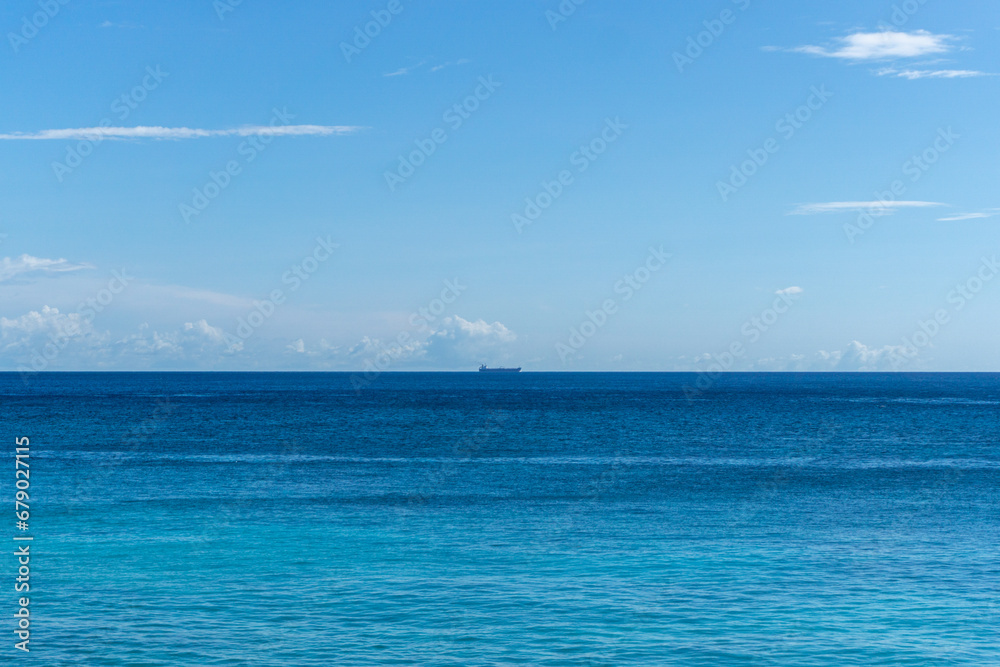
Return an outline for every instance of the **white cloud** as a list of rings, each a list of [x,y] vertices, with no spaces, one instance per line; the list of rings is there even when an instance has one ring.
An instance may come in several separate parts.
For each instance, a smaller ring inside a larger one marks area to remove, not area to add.
[[[90,322],[77,313],[62,313],[56,308],[45,306],[37,311],[31,311],[19,317],[11,319],[0,317],[0,364],[13,368],[20,366],[41,370],[45,370],[61,366],[72,365],[74,359],[85,359],[89,367],[99,367],[103,360],[103,353],[108,340],[107,336],[96,332]]]
[[[981,219],[991,217],[991,214],[981,213],[969,213],[967,214],[960,214],[953,216],[938,218],[937,221],[957,221],[973,219]]]
[[[113,22],[109,20],[106,20],[100,23],[98,27],[103,28],[112,28],[131,29],[145,27],[141,25],[128,22]]]
[[[332,345],[324,338],[320,338],[318,344],[310,346],[306,345],[305,340],[300,338],[285,346],[285,351],[306,355],[310,357],[331,360],[340,356],[341,349],[339,345]]]
[[[988,209],[985,211],[959,214],[938,218],[937,221],[960,221],[974,219],[983,219],[993,217],[999,213],[1000,213],[1000,209]]]
[[[12,279],[17,276],[32,273],[62,273],[94,268],[93,266],[85,263],[77,264],[71,263],[64,259],[50,259],[34,257],[23,253],[20,257],[14,259],[7,257],[0,259],[0,282]]]
[[[447,62],[431,67],[430,71],[435,72],[443,69],[450,66],[455,65],[461,65],[470,63],[472,61],[463,58],[458,60],[454,62]]]
[[[428,63],[427,60],[423,60],[418,63],[408,66],[401,67],[394,71],[383,74],[384,77],[393,77],[406,75]],[[453,62],[449,61],[429,67],[429,72],[436,72],[453,65],[463,65],[472,62],[468,59],[463,58]]]
[[[370,364],[382,369],[390,367],[395,369],[412,368],[458,369],[467,368],[485,362],[494,363],[508,358],[508,345],[516,340],[516,335],[500,322],[488,323],[484,320],[469,321],[459,316],[445,317],[436,328],[421,336],[408,333],[401,341],[398,337],[387,342],[367,336],[347,350],[347,361],[355,368],[360,364],[366,367]]]
[[[516,335],[500,322],[488,323],[484,320],[468,321],[459,316],[445,318],[441,323],[441,327],[428,338],[426,350],[427,361],[438,367],[460,368],[466,365],[488,362],[494,363],[507,357],[507,346],[516,340]]]
[[[154,331],[147,334],[148,326],[141,326],[139,332],[116,342],[122,356],[154,357],[176,361],[196,362],[200,365],[213,365],[222,358],[240,352],[244,349],[244,342],[227,335],[223,329],[210,325],[204,318],[195,322],[186,322],[175,331],[163,333]]]
[[[45,306],[39,311],[31,311],[17,318],[9,319],[5,317],[0,317],[0,340],[4,340],[5,346],[9,346],[15,338],[21,339],[38,334],[54,334],[58,336],[73,337],[84,335],[93,331],[92,327],[77,313],[63,314],[56,308]]]
[[[207,290],[176,285],[160,285],[144,283],[131,288],[139,302],[163,304],[180,300],[203,303],[227,308],[238,309],[253,308],[254,300],[250,298]]]
[[[392,77],[404,75],[408,74],[412,71],[424,65],[426,61],[422,61],[410,66],[402,67],[397,70],[392,72],[386,73],[382,76],[388,77]]]
[[[0,140],[90,140],[113,139],[186,139],[212,137],[265,135],[274,136],[323,136],[352,134],[365,128],[358,126],[293,125],[249,125],[236,128],[215,130],[180,127],[146,126],[126,127],[102,127],[51,129],[25,133],[20,132],[0,134]]]
[[[909,58],[944,53],[950,50],[952,36],[943,34],[938,35],[922,30],[911,32],[890,31],[856,32],[838,39],[835,47],[808,45],[791,49],[794,51],[813,55],[859,61],[898,58]]]
[[[842,349],[830,351],[821,350],[811,355],[792,354],[786,357],[776,357],[759,359],[751,364],[748,370],[761,371],[892,371],[901,369],[905,362],[912,360],[912,351],[901,345],[887,345],[880,347],[871,347],[854,339]]]
[[[788,296],[801,294],[804,290],[800,287],[796,286],[791,286],[786,288],[778,290],[774,293],[781,295],[788,295]]]
[[[482,363],[498,364],[510,361],[509,346],[517,336],[501,322],[472,321],[456,316],[440,319],[435,328],[421,332],[410,330],[407,336],[395,335],[384,340],[366,337],[350,348],[342,348],[322,340],[309,342],[303,337],[267,338],[260,332],[244,340],[203,319],[193,319],[173,328],[154,328],[146,324],[123,334],[95,329],[89,318],[75,312],[65,313],[47,305],[14,318],[0,317],[0,368],[15,369],[27,366],[36,370],[141,369],[227,369],[238,370],[296,368],[365,371],[374,365],[381,370],[450,369],[471,369]]]
[[[810,215],[841,212],[866,210],[884,215],[889,215],[901,208],[920,208],[942,206],[946,204],[936,202],[916,201],[847,201],[843,202],[835,202],[800,204],[787,215]]]
[[[351,365],[341,352],[341,347],[329,344],[326,339],[320,339],[318,343],[308,344],[302,337],[287,344],[282,351],[285,358],[295,368],[350,370],[356,369],[356,363]]]
[[[90,320],[79,313],[62,313],[56,308],[46,306],[15,318],[0,317],[0,367],[36,370],[179,368],[212,368],[225,364],[243,351],[244,343],[204,320],[185,323],[173,331],[159,332],[144,324],[136,332],[116,340],[109,332],[96,330]]]
[[[224,331],[220,328],[209,325],[205,319],[192,323],[189,322],[184,324],[181,330],[181,338],[188,340],[194,340],[203,341],[212,345],[223,346],[231,350],[237,350],[242,349],[242,343],[238,342],[230,343],[226,336]]]
[[[850,343],[845,349],[831,352],[822,351],[818,352],[818,363],[814,362],[813,367],[828,365],[830,370],[847,371],[866,371],[893,370],[899,366],[899,360],[907,358],[909,353],[903,345],[887,345],[877,348],[873,348],[855,340]]]
[[[912,80],[926,78],[967,78],[985,76],[995,76],[995,74],[973,70],[956,70],[952,69],[940,70],[917,70],[913,69],[899,70],[890,67],[881,69],[876,71],[877,76],[890,76]]]

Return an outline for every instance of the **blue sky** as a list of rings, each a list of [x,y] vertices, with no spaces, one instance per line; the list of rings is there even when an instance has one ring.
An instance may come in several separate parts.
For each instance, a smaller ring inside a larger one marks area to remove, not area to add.
[[[567,1],[449,2],[110,2],[12,0],[1,8],[0,82],[0,367],[8,369],[288,369],[349,370],[474,369],[479,363],[520,365],[535,370],[1000,370],[1000,307],[997,163],[998,8],[979,2],[634,2]]]

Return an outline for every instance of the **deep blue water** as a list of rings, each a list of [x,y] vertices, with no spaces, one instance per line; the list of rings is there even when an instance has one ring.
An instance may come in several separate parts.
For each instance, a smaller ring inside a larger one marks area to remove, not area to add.
[[[14,652],[14,548],[3,548],[3,657],[40,665],[1000,665],[1000,374],[736,374],[723,376],[693,401],[681,389],[696,379],[686,374],[384,374],[362,392],[353,391],[349,374],[40,374],[25,384],[17,374],[0,374],[0,424],[12,458],[15,436],[31,437],[32,635],[30,657]],[[0,480],[3,502],[13,504],[14,466]],[[15,533],[11,512],[4,541]]]

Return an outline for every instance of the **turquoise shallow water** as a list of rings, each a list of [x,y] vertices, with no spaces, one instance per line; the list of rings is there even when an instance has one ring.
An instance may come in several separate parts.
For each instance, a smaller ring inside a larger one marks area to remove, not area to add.
[[[32,654],[16,655],[11,639],[0,655],[42,665],[740,665],[1000,664],[1000,496],[1000,375],[730,375],[693,401],[682,390],[694,377],[674,374],[524,374],[500,377],[465,374],[385,374],[360,394],[343,374],[49,374],[24,384],[16,374],[0,375],[4,436],[32,438]],[[2,480],[4,497],[13,497],[13,475]],[[1,561],[5,578],[16,568],[10,555]],[[13,591],[2,602],[14,611]]]

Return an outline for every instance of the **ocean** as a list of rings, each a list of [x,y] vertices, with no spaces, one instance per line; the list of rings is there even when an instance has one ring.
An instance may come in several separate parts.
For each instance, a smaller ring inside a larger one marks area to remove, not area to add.
[[[13,462],[16,437],[30,437],[30,530],[20,534],[10,514],[1,572],[7,594],[1,597],[5,661],[44,665],[1000,665],[1000,374],[725,374],[692,391],[696,375],[662,373],[524,373],[384,373],[357,390],[349,373],[90,373],[0,374],[0,420]],[[15,544],[16,535],[30,535],[30,654],[16,649]],[[14,507],[14,464],[0,482],[9,510]]]

